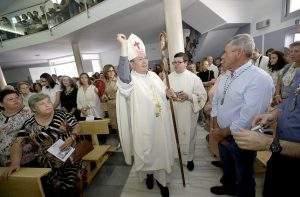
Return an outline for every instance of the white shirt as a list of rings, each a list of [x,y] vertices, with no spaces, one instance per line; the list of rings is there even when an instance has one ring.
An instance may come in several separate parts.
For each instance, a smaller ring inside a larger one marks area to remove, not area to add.
[[[216,80],[219,74],[219,72],[218,67],[213,64],[212,64],[206,69],[213,71],[214,73],[214,77]]]
[[[82,86],[80,87],[79,88],[77,94],[77,107],[79,110],[85,107],[89,108],[88,113],[88,115],[94,116],[95,117],[100,118],[104,117],[104,113],[101,108],[100,104],[100,100],[98,95],[96,91],[97,91],[96,87],[93,85],[89,85],[85,91],[84,90]],[[82,114],[81,114],[82,116],[84,115]]]
[[[238,76],[230,85],[226,94],[223,105],[221,104],[224,97],[224,92],[226,79],[228,78],[227,85],[231,78],[231,72],[227,72],[221,78],[215,94],[213,98],[212,107],[212,111],[211,113],[212,117],[217,117],[217,121],[221,129],[222,128],[230,128],[230,130],[234,132],[238,131],[242,128],[250,129],[253,118],[257,115],[265,113],[270,104],[275,90],[272,78],[266,72],[252,64],[250,60],[248,62],[239,68],[233,73],[233,77]]]
[[[61,89],[59,85],[57,84],[53,87],[55,88],[48,88],[45,86],[42,87],[42,91],[40,91],[44,94],[48,95],[50,97],[50,101],[54,104],[54,103],[56,99],[56,94],[57,92],[61,92]]]
[[[253,60],[254,65],[260,68],[269,73],[268,65],[269,61],[269,58],[266,56],[261,55],[255,60]]]

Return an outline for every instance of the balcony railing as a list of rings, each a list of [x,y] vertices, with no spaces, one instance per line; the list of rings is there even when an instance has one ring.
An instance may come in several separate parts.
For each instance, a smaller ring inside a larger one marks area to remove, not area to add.
[[[35,5],[4,14],[0,16],[0,42],[1,46],[4,41],[17,38],[23,36],[32,34],[43,31],[50,31],[51,34],[52,28],[53,28],[79,14],[79,13],[86,12],[87,17],[89,17],[88,10],[92,7],[104,1],[105,0],[46,0],[46,1]]]

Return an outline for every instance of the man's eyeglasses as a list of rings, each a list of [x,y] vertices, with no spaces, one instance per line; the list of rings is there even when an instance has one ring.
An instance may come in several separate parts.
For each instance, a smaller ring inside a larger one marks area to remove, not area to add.
[[[172,64],[175,65],[183,63],[185,61],[173,61]]]

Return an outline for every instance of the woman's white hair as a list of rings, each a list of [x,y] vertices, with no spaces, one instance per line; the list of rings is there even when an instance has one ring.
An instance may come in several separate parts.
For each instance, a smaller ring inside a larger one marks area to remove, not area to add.
[[[248,34],[239,34],[235,36],[227,42],[228,45],[235,46],[241,49],[246,55],[246,56],[250,58],[251,57],[253,52],[255,48],[255,44],[253,38]]]
[[[35,104],[40,101],[46,98],[48,98],[50,101],[50,97],[48,95],[41,93],[37,93],[32,95],[31,95],[28,100],[28,104],[31,110],[34,112],[36,111]]]

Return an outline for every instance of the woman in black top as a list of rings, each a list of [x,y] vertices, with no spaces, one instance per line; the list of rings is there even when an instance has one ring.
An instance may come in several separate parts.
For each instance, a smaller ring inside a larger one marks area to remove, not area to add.
[[[60,98],[61,102],[61,106],[64,111],[69,113],[73,115],[78,119],[79,115],[79,113],[77,109],[77,87],[73,80],[69,77],[68,76],[64,76],[62,80],[61,88],[62,88],[61,96]]]
[[[199,61],[196,66],[197,66],[197,70],[198,72],[197,76],[201,79],[204,86],[207,87],[211,85],[213,85],[214,81],[213,78],[214,80],[214,72],[211,70],[206,69],[208,68],[208,61],[204,60],[204,61],[200,63]]]

